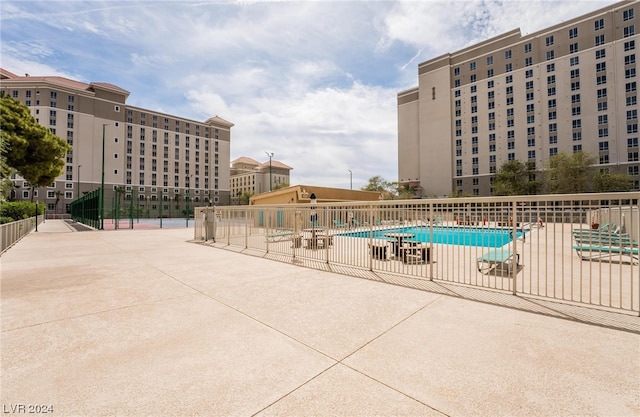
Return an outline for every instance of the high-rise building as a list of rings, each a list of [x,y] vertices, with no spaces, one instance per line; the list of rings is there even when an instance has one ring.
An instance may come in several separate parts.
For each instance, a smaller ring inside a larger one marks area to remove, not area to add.
[[[539,174],[550,157],[560,152],[570,154],[581,150],[597,158],[598,169],[630,174],[633,178],[634,189],[640,189],[640,170],[638,136],[637,63],[640,2],[624,1],[523,37],[518,29],[461,50],[434,58],[418,65],[418,86],[398,94],[398,134],[399,182],[414,187],[417,196],[444,196],[460,192],[478,195],[491,195],[494,175],[504,163],[513,159],[533,164]]]
[[[33,190],[19,175],[14,177],[15,188],[12,195],[17,199],[33,199],[47,204],[49,213],[68,213],[69,204],[84,193],[99,189],[104,175],[105,200],[114,195],[114,190],[119,189],[124,200],[137,200],[149,216],[171,213],[171,205],[180,201],[195,204],[227,204],[229,200],[229,171],[231,128],[233,124],[217,116],[201,122],[125,104],[130,92],[115,85],[97,82],[85,83],[57,76],[19,76],[0,68],[0,91],[26,105],[38,122],[69,143],[73,150],[67,154],[65,170],[51,185]]]

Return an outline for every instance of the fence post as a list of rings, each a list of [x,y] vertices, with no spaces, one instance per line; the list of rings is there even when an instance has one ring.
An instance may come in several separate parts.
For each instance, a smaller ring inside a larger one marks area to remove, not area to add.
[[[433,210],[433,203],[430,202],[428,203],[429,219],[430,241],[429,246],[429,269],[428,267],[429,275],[429,280],[433,282],[433,268],[435,252],[433,244],[433,227],[434,223]]]
[[[517,200],[512,200],[512,224],[511,226],[512,230],[512,234],[513,252],[515,259],[515,267],[511,269],[511,275],[513,288],[512,293],[514,296],[517,295],[517,284],[516,279],[518,271],[518,263],[519,257],[517,249],[517,224],[518,226]]]

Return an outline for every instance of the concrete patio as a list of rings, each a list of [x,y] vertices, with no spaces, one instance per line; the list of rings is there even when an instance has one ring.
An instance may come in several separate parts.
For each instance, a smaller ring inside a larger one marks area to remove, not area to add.
[[[453,295],[421,290],[296,266],[193,243],[193,228],[77,232],[62,220],[49,220],[1,256],[1,398],[5,415],[20,405],[51,405],[57,416],[246,416],[261,415],[304,416],[567,416],[571,415],[640,416],[640,318],[631,315],[546,303],[464,289]]]

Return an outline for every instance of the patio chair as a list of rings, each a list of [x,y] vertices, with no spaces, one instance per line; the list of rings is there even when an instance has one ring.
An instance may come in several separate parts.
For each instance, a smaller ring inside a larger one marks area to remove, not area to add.
[[[270,242],[275,242],[291,240],[294,236],[294,231],[292,230],[277,230],[267,234],[267,241]]]
[[[343,228],[347,226],[346,224],[342,222],[343,221],[339,219],[335,219],[334,218],[333,223],[336,228]]]
[[[516,269],[519,264],[519,254],[513,252],[507,249],[500,248],[489,252],[480,257],[477,258],[477,263],[478,271],[484,274],[488,274],[492,271],[498,269],[507,270],[510,275],[514,265],[514,259]]]

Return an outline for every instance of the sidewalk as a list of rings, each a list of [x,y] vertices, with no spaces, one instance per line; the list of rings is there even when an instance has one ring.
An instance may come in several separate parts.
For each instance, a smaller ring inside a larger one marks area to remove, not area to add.
[[[636,331],[615,329],[605,323],[614,316],[592,311],[595,325],[281,263],[189,242],[193,237],[193,228],[77,232],[61,220],[48,220],[1,256],[1,398],[5,414],[21,405],[51,405],[56,416],[250,416],[254,415],[315,416],[566,416],[571,415],[640,416],[640,334]],[[637,325],[640,318],[620,315],[621,320]]]

